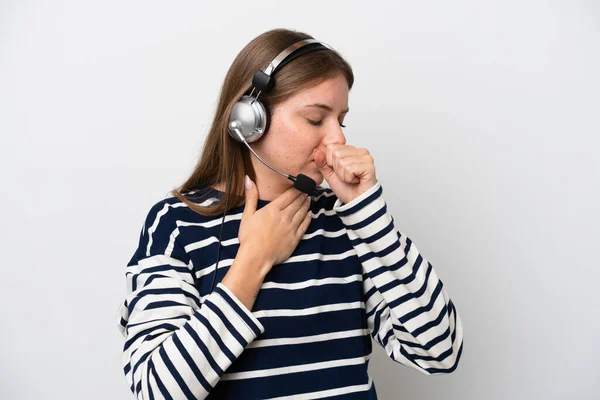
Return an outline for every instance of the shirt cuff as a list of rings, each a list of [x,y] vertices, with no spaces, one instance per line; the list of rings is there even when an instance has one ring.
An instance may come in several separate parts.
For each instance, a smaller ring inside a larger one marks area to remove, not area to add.
[[[385,203],[384,202],[382,194],[382,186],[378,180],[375,185],[347,204],[343,204],[339,197],[334,204],[333,209],[341,218],[345,225],[354,225],[365,220],[382,208]]]
[[[229,305],[242,320],[253,334],[257,336],[265,332],[265,328],[261,323],[251,312],[231,291],[227,286],[219,282],[214,291],[218,292]]]

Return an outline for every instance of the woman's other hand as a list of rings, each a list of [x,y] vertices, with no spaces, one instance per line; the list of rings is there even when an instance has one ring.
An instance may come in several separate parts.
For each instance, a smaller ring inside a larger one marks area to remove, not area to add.
[[[310,198],[305,194],[292,187],[287,190],[281,195],[257,211],[257,206],[259,195],[256,185],[246,176],[246,201],[238,236],[241,250],[242,246],[246,251],[250,248],[253,254],[263,257],[266,265],[276,265],[286,260],[291,255],[310,224],[311,216],[308,212],[310,204]]]

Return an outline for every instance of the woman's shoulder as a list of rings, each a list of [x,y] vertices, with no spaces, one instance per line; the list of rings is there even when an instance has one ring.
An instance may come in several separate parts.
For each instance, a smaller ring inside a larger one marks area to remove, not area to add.
[[[163,199],[155,200],[151,205],[147,214],[147,220],[153,221],[160,219],[178,221],[193,221],[195,222],[208,221],[218,217],[214,217],[201,215],[190,208],[188,204],[171,193]],[[210,187],[203,188],[181,193],[185,198],[195,205],[202,207],[207,207],[219,201],[219,192]]]

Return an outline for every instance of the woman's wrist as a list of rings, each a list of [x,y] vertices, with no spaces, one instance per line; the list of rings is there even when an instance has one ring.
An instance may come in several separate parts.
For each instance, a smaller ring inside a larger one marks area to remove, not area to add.
[[[267,273],[270,271],[272,264],[256,250],[240,245],[238,252],[232,264],[227,273],[221,282],[224,285],[246,306],[248,310],[252,310],[253,305]]]
[[[273,262],[269,260],[265,253],[254,247],[249,245],[240,244],[238,251],[231,268],[236,268],[240,267],[247,271],[251,272],[255,275],[259,276],[263,279],[273,266]]]

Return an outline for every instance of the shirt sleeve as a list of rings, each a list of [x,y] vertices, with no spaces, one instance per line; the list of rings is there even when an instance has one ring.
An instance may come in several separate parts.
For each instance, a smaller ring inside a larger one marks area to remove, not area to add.
[[[264,327],[226,286],[218,283],[213,292],[202,299],[194,284],[193,267],[188,255],[177,240],[178,226],[170,214],[175,204],[157,203],[148,214],[140,236],[138,248],[126,268],[127,295],[119,310],[119,329],[125,340],[122,355],[125,377],[137,399],[168,398],[205,398],[217,383],[224,372],[241,354],[249,343],[264,331]]]
[[[364,297],[368,327],[373,338],[383,347],[390,358],[395,361],[428,375],[450,373],[456,369],[462,352],[463,338],[463,326],[459,315],[432,265],[420,254],[416,246],[407,236],[396,229],[393,217],[388,213],[381,185],[378,181],[372,188],[346,205],[338,199],[334,205],[334,209],[346,227],[347,234],[362,264]]]

